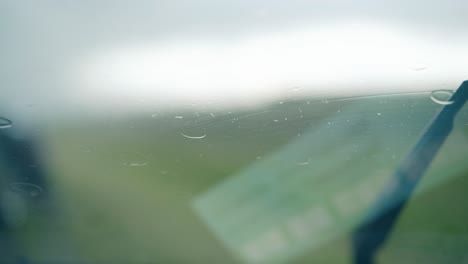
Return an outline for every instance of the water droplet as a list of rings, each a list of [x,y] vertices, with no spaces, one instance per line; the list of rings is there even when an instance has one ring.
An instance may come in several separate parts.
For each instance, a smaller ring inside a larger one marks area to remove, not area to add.
[[[306,161],[296,162],[296,165],[300,166],[304,166],[309,165],[310,161],[310,156]]]
[[[148,164],[148,160],[145,155],[141,154],[143,153],[133,152],[135,153],[129,152],[118,153],[118,158],[120,162],[123,166],[136,167],[140,167],[145,166]]]
[[[443,105],[449,105],[454,103],[454,101],[450,100],[453,94],[453,91],[449,90],[436,90],[432,92],[430,97],[432,101],[433,101],[438,104]]]
[[[413,61],[408,65],[408,69],[414,71],[423,71],[428,69],[428,65],[427,62],[421,61]]]
[[[272,120],[275,122],[279,122],[279,120],[275,119],[276,120]]]
[[[286,117],[283,119],[286,121],[289,119]]]
[[[8,128],[12,126],[12,121],[6,118],[2,117],[0,117],[0,129]]]
[[[215,117],[217,116],[213,113],[211,113],[209,114],[213,117]]]
[[[42,194],[43,189],[39,186],[35,184],[23,182],[14,182],[9,185],[10,189],[14,192],[25,194],[29,195],[33,197],[38,196],[41,192]]]
[[[176,116],[173,118],[179,119],[183,119],[183,116]]]
[[[181,135],[186,138],[193,139],[202,139],[206,137],[206,134],[204,134],[200,136],[190,136],[185,134],[181,132],[180,133]]]
[[[376,114],[379,116],[383,115],[379,112]]]
[[[281,101],[280,100],[279,104],[283,104],[285,102]]]
[[[135,167],[142,167],[147,165],[147,163],[145,162],[137,163],[139,162],[135,162],[128,164],[128,166]]]
[[[429,68],[425,66],[418,66],[416,67],[411,67],[411,70],[416,71],[423,71]]]
[[[294,86],[296,87],[291,87],[293,88],[289,89],[289,91],[294,92],[299,92],[301,89],[302,88],[298,86]]]
[[[90,148],[86,147],[81,147],[82,151],[86,153],[91,153],[92,151]]]

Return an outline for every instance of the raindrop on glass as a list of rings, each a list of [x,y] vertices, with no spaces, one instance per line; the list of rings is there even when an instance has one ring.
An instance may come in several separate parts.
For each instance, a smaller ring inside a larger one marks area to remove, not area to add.
[[[12,121],[6,118],[2,117],[0,117],[0,129],[3,129],[8,128],[12,126]]]
[[[128,166],[133,167],[142,167],[147,165],[147,163],[145,162],[137,163],[139,162],[132,162],[134,163],[129,163]]]
[[[293,88],[289,89],[289,91],[294,92],[299,92],[301,89],[301,87],[295,86],[296,87],[291,87]]]
[[[309,165],[309,164],[311,160],[309,156],[307,159],[308,160],[296,162],[296,165],[300,166],[304,166]]]
[[[121,165],[131,167],[142,167],[147,165],[148,163],[146,156],[141,153],[135,152],[124,152],[118,154],[118,158],[120,162]]]
[[[443,105],[449,105],[454,103],[455,102],[451,100],[452,94],[453,96],[453,91],[449,90],[436,90],[432,92],[430,97],[432,101],[433,101],[438,104]]]
[[[423,71],[428,69],[428,67],[424,66],[414,66],[409,68],[412,70],[415,71]]]
[[[185,133],[180,132],[181,135],[186,138],[193,139],[202,139],[206,137],[206,134],[201,135],[197,136],[193,136],[184,134]]]
[[[14,182],[16,183],[11,183],[9,186],[12,191],[15,192],[30,195],[31,197],[35,197],[42,193],[43,189],[39,186],[35,184],[23,182]]]

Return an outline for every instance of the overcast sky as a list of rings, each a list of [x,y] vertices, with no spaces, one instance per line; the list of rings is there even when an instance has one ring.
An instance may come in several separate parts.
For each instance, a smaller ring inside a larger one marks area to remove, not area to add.
[[[400,89],[410,89],[419,83],[418,90],[429,82],[434,87],[457,84],[468,77],[468,0],[437,1],[431,0],[403,1],[344,0],[310,1],[240,0],[232,1],[215,0],[183,1],[178,0],[130,1],[31,1],[12,0],[0,2],[1,91],[0,104],[4,111],[21,111],[22,107],[34,106],[38,109],[64,108],[67,104],[81,107],[101,105],[113,107],[113,100],[138,100],[144,98],[153,105],[186,104],[192,100],[202,104],[204,98],[234,105],[253,95],[265,101],[280,95],[291,86],[300,86],[315,92],[356,88],[360,85],[378,89],[388,83]]]

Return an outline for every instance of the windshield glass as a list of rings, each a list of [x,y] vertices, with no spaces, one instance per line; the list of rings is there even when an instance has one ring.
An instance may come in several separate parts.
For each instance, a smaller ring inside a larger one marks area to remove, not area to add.
[[[461,105],[444,140],[409,194],[384,243],[376,251],[376,263],[460,263],[468,260],[468,241],[466,191],[468,184],[468,108],[452,97],[468,75],[468,46],[467,17],[459,11],[468,6],[464,1],[425,2],[423,7],[401,1],[382,6],[363,0],[353,2],[203,1],[122,1],[94,2],[13,1],[0,3],[2,69],[0,107],[0,263],[353,263],[356,232],[376,209],[391,210],[377,202],[397,187],[394,180],[403,164],[420,164],[410,154],[418,144],[433,144],[420,140],[442,110]],[[416,157],[429,156],[426,151]]]

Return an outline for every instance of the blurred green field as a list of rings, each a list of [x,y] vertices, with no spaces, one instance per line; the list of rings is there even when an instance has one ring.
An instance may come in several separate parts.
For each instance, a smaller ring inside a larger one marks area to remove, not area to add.
[[[424,127],[440,107],[424,94],[329,100],[290,100],[244,111],[208,110],[177,112],[151,112],[123,117],[119,115],[84,117],[61,121],[44,128],[45,135],[44,152],[51,173],[50,178],[57,204],[58,214],[53,219],[38,217],[37,223],[30,223],[21,236],[23,246],[35,260],[45,262],[72,260],[90,263],[239,263],[235,254],[227,249],[190,206],[196,197],[252,165],[266,159],[300,137],[328,128],[330,132],[313,140],[329,143],[326,148],[310,149],[310,157],[322,157],[318,163],[312,158],[305,167],[312,174],[317,171],[327,171],[327,176],[321,182],[310,187],[311,193],[327,187],[327,183],[333,181],[343,187],[367,179],[378,171],[391,172],[418,138]],[[468,205],[465,192],[468,187],[468,107],[458,117],[454,130],[423,180],[423,185],[428,182],[426,189],[413,198],[401,217],[389,242],[379,256],[380,263],[459,263],[468,260]],[[344,230],[340,235],[312,250],[290,259],[288,263],[350,263],[349,233]],[[48,247],[43,246],[40,236],[48,232],[55,234],[56,241]],[[349,160],[339,164],[327,162],[327,157],[350,154]],[[181,134],[196,136],[207,135],[201,139],[188,139]],[[45,224],[49,227],[39,232],[36,227]],[[353,144],[358,144],[357,150],[345,150]],[[56,250],[55,244],[63,244],[63,251]],[[285,164],[277,163],[277,167],[282,168]]]

